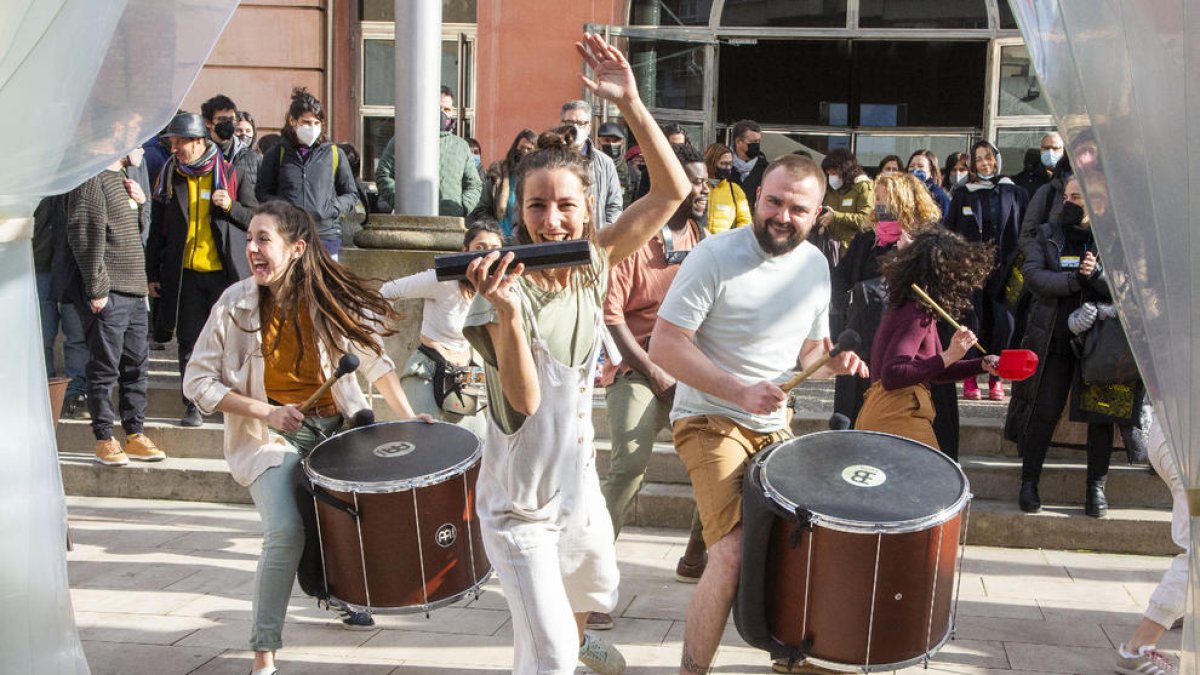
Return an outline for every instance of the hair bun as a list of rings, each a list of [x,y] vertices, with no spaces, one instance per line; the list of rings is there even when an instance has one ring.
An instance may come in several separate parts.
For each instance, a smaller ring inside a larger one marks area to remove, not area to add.
[[[564,125],[555,129],[544,131],[537,137],[536,150],[552,150],[567,151],[571,148],[578,133],[577,128],[572,125]]]

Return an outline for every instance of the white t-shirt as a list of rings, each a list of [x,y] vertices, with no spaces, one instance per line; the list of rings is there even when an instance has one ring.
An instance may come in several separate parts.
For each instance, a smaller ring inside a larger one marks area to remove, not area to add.
[[[380,290],[383,297],[392,302],[402,299],[424,299],[420,334],[457,352],[464,352],[471,348],[461,333],[472,299],[464,296],[457,281],[438,282],[435,270],[431,269],[385,283]]]
[[[681,328],[695,332],[694,343],[716,365],[747,384],[763,380],[783,382],[790,376],[805,340],[819,340],[829,336],[828,317],[831,293],[828,265],[822,253],[807,241],[783,256],[768,256],[758,243],[752,227],[742,227],[702,239],[684,261],[659,311],[659,317]],[[670,418],[673,422],[686,417],[715,414],[725,416],[758,433],[776,431],[786,426],[786,413],[783,407],[769,415],[754,415],[726,400],[703,393],[679,381]]]

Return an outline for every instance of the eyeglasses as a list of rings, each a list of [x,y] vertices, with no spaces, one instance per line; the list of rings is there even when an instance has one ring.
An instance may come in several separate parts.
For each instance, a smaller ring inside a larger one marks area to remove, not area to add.
[[[590,126],[590,121],[582,121],[562,120],[562,125],[571,125],[580,128]]]

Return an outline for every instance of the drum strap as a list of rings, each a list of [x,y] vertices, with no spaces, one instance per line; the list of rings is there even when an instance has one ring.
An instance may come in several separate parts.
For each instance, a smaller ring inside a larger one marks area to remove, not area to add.
[[[794,549],[800,545],[801,537],[807,532],[811,532],[813,528],[812,525],[813,515],[811,511],[800,506],[797,506],[793,515],[796,525],[789,537],[789,546]]]
[[[309,480],[302,480],[301,483],[305,491],[318,500],[328,505],[345,513],[355,520],[359,520],[359,512],[350,504],[329,494],[321,487],[311,483]]]

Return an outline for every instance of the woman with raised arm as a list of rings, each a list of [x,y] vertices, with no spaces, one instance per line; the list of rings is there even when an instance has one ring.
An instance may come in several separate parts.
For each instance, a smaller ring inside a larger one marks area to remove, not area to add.
[[[649,193],[626,208],[616,222],[599,231],[591,216],[594,200],[587,160],[571,147],[573,131],[542,133],[536,150],[520,163],[515,184],[519,211],[515,234],[519,243],[542,243],[584,238],[592,242],[592,264],[523,274],[523,266],[494,252],[471,263],[467,275],[479,292],[463,331],[483,357],[488,383],[490,415],[476,497],[485,546],[512,612],[515,647],[513,673],[572,674],[580,661],[596,673],[623,673],[625,662],[615,647],[582,630],[588,612],[611,612],[616,604],[619,578],[611,525],[595,469],[592,418],[592,389],[608,269],[633,253],[661,229],[688,193],[691,185],[665,138],[639,97],[632,71],[624,55],[594,34],[576,45],[595,79],[581,78],[595,96],[614,103],[641,145],[652,186]]]
[[[353,354],[361,361],[358,371],[379,390],[395,414],[402,419],[414,417],[380,337],[393,334],[382,322],[396,318],[387,301],[353,273],[334,261],[320,242],[316,223],[304,209],[276,199],[260,204],[250,222],[246,252],[253,276],[229,287],[215,304],[199,337],[184,376],[183,393],[205,413],[224,412],[224,453],[234,480],[248,488],[264,527],[263,546],[256,572],[249,648],[254,652],[253,675],[274,675],[275,651],[282,647],[282,628],[306,537],[295,495],[295,473],[300,460],[324,438],[340,429],[348,418],[370,406],[354,376],[341,377],[307,412],[299,408],[332,374],[342,354]],[[375,624],[368,614],[340,608],[346,628],[371,628]]]

